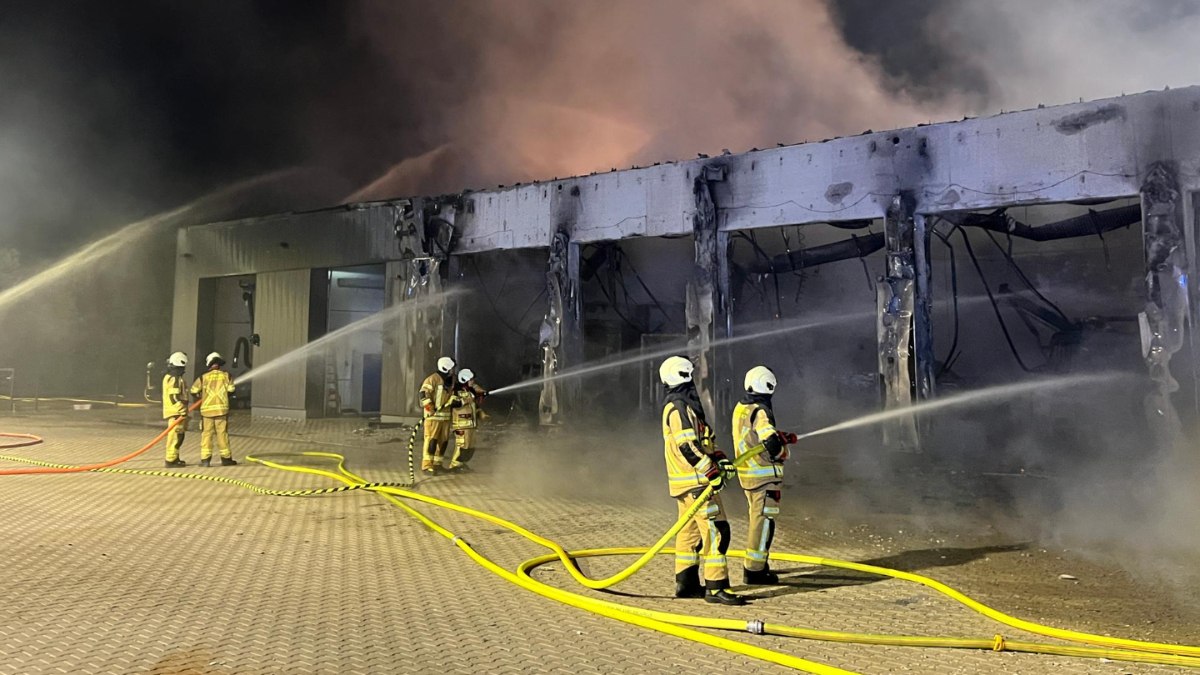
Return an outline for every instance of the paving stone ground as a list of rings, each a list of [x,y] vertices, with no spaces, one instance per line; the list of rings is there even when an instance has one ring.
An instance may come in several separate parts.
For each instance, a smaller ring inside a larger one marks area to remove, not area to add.
[[[537,673],[779,672],[778,667],[600,617],[544,599],[495,577],[407,515],[371,493],[358,492],[301,498],[270,497],[206,481],[93,473],[0,477],[0,571],[5,581],[0,613],[0,673]],[[1169,594],[1106,567],[1028,542],[902,534],[870,525],[820,519],[797,497],[795,509],[785,508],[775,549],[866,561],[928,573],[1010,613],[1051,624],[1140,638],[1176,641],[1200,634],[1200,618],[1173,606]],[[438,477],[421,482],[416,490],[499,514],[572,548],[650,545],[670,523],[674,510],[652,471],[581,479],[580,472],[613,461],[602,454],[629,452],[628,447],[597,448],[589,463],[553,453],[560,442],[516,442],[525,432],[485,436],[475,475]],[[538,569],[537,578],[575,591],[656,609],[841,630],[967,636],[1016,635],[919,586],[826,569],[782,565],[786,586],[748,591],[757,599],[747,608],[724,608],[671,599],[671,562],[665,556],[611,594],[582,592],[556,563]],[[1178,669],[1006,653],[860,646],[726,633],[736,639],[864,673],[1167,673]],[[346,454],[352,467],[371,480],[404,480],[404,437],[399,429],[363,433],[362,421],[256,422],[239,415],[232,423],[236,456],[315,449]],[[0,452],[80,464],[124,454],[154,436],[139,412],[92,412],[0,417],[0,430],[44,435],[45,445]],[[417,506],[508,569],[543,550],[489,523]],[[325,487],[323,480],[244,463],[235,467],[189,468],[281,488]],[[162,469],[160,447],[124,465],[130,468]],[[739,496],[728,499],[737,546],[745,520]],[[1079,585],[1047,579],[1051,571],[1065,564],[1080,573]],[[627,558],[585,561],[593,574],[616,570]],[[194,466],[198,433],[187,440],[183,457]],[[817,491],[800,484],[788,487],[813,499]]]

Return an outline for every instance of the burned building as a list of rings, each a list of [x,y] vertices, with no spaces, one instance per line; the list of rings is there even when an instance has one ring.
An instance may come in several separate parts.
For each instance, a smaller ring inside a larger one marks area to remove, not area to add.
[[[172,347],[198,355],[212,349],[238,354],[234,372],[271,360],[359,318],[451,288],[471,291],[390,318],[376,328],[253,381],[253,414],[301,419],[352,410],[379,413],[386,419],[415,417],[417,383],[441,353],[454,354],[492,386],[559,373],[617,354],[652,353],[664,345],[683,344],[697,362],[702,391],[718,404],[739,388],[743,367],[765,361],[802,374],[806,393],[793,396],[819,418],[821,399],[835,399],[865,408],[905,406],[948,389],[1000,381],[1016,373],[1061,373],[1104,368],[1142,372],[1145,413],[1164,434],[1195,417],[1200,364],[1190,318],[1197,308],[1195,191],[1200,189],[1200,88],[1184,88],[923,126],[435,197],[410,197],[184,228],[178,235]],[[645,364],[610,371],[602,387],[582,378],[546,379],[523,406],[550,425],[583,410],[629,411],[651,396]],[[921,442],[917,423],[910,420],[885,428],[889,444],[912,448]],[[803,331],[805,320],[822,318],[826,326]]]

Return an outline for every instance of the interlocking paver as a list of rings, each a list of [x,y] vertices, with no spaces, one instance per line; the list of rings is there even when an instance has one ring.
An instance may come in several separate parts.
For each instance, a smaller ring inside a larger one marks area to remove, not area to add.
[[[683,670],[777,672],[775,667],[565,607],[503,582],[468,560],[455,547],[370,493],[350,493],[308,498],[268,497],[205,481],[103,474],[0,478],[0,566],[9,582],[0,617],[0,673],[91,672],[183,673],[676,672]],[[859,631],[991,636],[998,627],[930,591],[897,582],[796,566],[785,569],[790,587],[752,592],[761,599],[746,608],[721,608],[671,599],[671,562],[663,557],[618,589],[633,599],[577,589],[557,563],[537,569],[538,579],[588,595],[664,610]],[[497,442],[502,451],[480,451],[478,475],[435,478],[416,489],[502,515],[573,548],[652,543],[674,516],[655,476],[620,491],[591,486],[571,491],[568,480],[538,484],[517,469],[533,457],[553,470],[569,458],[537,456],[545,450]],[[859,646],[729,634],[725,636],[862,672],[979,673],[1159,673],[1170,669],[1013,654]],[[347,454],[352,467],[372,480],[404,480],[403,443],[381,443],[401,433],[355,434],[353,422],[333,420],[301,424],[237,420],[234,424],[236,453],[290,452],[312,447]],[[147,427],[111,424],[104,416],[44,416],[3,421],[3,427],[45,435],[47,444],[12,452],[73,464],[116,456],[153,435]],[[856,560],[901,552],[845,532],[819,531],[798,508],[783,519],[776,548]],[[509,569],[543,550],[493,525],[416,505]],[[246,464],[207,471],[283,489],[325,486],[323,479]],[[981,554],[959,564],[945,563],[935,577],[987,580],[988,564]],[[606,574],[628,562],[617,558],[584,561],[591,574]],[[126,466],[158,469],[162,457],[158,448]],[[730,495],[734,532],[741,532],[741,504]],[[184,459],[195,461],[194,439],[185,444]],[[1145,637],[1155,637],[1153,627],[1140,626]]]

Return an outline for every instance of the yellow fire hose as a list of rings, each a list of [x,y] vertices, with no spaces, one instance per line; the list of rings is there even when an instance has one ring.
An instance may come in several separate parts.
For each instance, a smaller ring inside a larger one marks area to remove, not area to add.
[[[477,551],[463,539],[397,498],[413,499],[474,516],[551,545],[557,548],[557,544],[541,538],[510,522],[484,512],[398,488],[380,487],[371,489],[414,517],[433,531],[447,539],[477,563],[498,576],[514,584],[559,602],[624,622],[791,668],[821,675],[855,675],[853,672],[809,660],[713,635],[631,612],[621,605],[591,598],[543,584],[527,576],[523,577],[505,569]],[[340,474],[309,467],[284,465],[256,456],[247,456],[247,461],[259,463],[277,469],[321,475],[350,485],[366,483],[362,478],[344,469],[342,456],[334,453],[314,452],[297,453],[303,456],[338,459]]]
[[[867,634],[817,630],[765,623],[691,616],[637,608],[575,594],[534,580],[528,572],[536,567],[557,560],[578,580],[580,576],[573,558],[615,555],[641,555],[637,562],[609,579],[630,577],[658,553],[673,554],[674,550],[662,548],[662,540],[652,548],[612,548],[567,552],[555,542],[539,536],[514,523],[485,512],[395,487],[367,488],[379,493],[455,544],[478,563],[510,581],[546,597],[597,613],[776,663],[816,673],[847,672],[803,659],[792,661],[795,657],[729,640],[719,644],[664,629],[659,624],[682,627],[730,630],[830,641],[878,645],[982,649],[1094,658],[1200,668],[1200,647],[1156,643],[1108,637],[1055,628],[1011,617],[987,606],[931,578],[907,572],[858,563],[795,554],[771,553],[776,560],[854,570],[917,583],[939,592],[996,621],[1031,633],[1101,647],[1061,645],[1009,640],[1000,635],[989,638],[935,637]],[[522,563],[515,576],[499,567],[470,547],[464,540],[395,498],[414,500],[468,515],[502,527],[554,552]],[[363,484],[365,480],[339,466],[342,475],[308,467],[288,466],[254,457],[246,458],[273,468],[317,474],[349,484]],[[694,514],[685,513],[671,530],[677,532]],[[343,459],[339,454],[308,452],[305,456]],[[701,504],[709,498],[710,488],[696,502]],[[729,551],[731,557],[744,557],[744,551]],[[587,579],[590,588],[603,583]],[[650,624],[633,621],[632,617],[648,620]],[[705,632],[697,635],[713,638]]]
[[[305,452],[282,455],[247,456],[247,460],[277,469],[322,476],[343,483],[340,487],[299,490],[273,490],[235,479],[212,475],[165,471],[104,468],[99,472],[190,478],[231,484],[263,494],[286,496],[313,495],[363,489],[376,492],[454,544],[477,563],[502,578],[545,597],[607,617],[754,658],[821,675],[852,672],[802,658],[695,630],[699,628],[726,630],[860,644],[926,647],[984,649],[1095,658],[1200,668],[1200,647],[1127,640],[1053,628],[1011,617],[985,605],[933,579],[916,574],[852,562],[785,553],[772,553],[773,559],[854,570],[919,583],[1003,624],[1040,635],[1101,647],[1048,644],[1008,640],[1000,635],[990,638],[936,637],[849,633],[778,625],[764,622],[701,617],[637,608],[581,595],[539,582],[530,575],[532,569],[555,560],[563,562],[574,578],[593,588],[610,586],[634,574],[658,554],[674,554],[664,543],[686,524],[711,493],[711,486],[654,547],[590,549],[572,552],[509,521],[491,514],[382,483],[370,483],[348,470],[343,455],[324,452]],[[524,562],[512,573],[472,548],[466,541],[400,500],[418,501],[468,515],[508,529],[553,552]],[[639,554],[638,560],[623,571],[604,580],[590,580],[578,570],[574,558]],[[311,467],[287,465],[265,458],[284,455],[337,460],[337,473]],[[0,456],[0,459],[59,467],[63,466],[20,457]],[[744,557],[744,551],[729,551],[730,557]]]
[[[259,494],[274,496],[311,496],[351,491],[364,489],[368,490],[377,487],[393,487],[404,485],[399,483],[379,482],[370,483],[361,481],[336,487],[283,490],[266,488],[245,481],[207,473],[193,473],[159,470],[128,469],[111,467],[91,469],[90,472],[180,478],[217,482],[247,489]],[[72,466],[15,456],[0,455],[0,460],[23,463],[50,468],[72,468]],[[338,469],[345,469],[340,463]]]
[[[1200,667],[1200,659],[1189,656],[1153,653],[1133,650],[1050,644],[1011,640],[999,635],[989,638],[946,637],[856,633],[787,626],[769,623],[700,617],[645,609],[598,601],[651,618],[686,626],[845,643],[895,646],[977,649],[1095,658],[1178,666]],[[880,576],[904,579],[907,573],[844,561],[816,558],[800,555],[771,552],[772,559],[812,564],[819,560],[821,565],[864,571],[861,567],[871,567]],[[572,558],[643,554],[647,548],[619,548],[589,549],[568,552]],[[518,566],[517,575],[531,580],[530,572],[541,565],[562,560],[557,553],[551,553],[525,561]],[[745,558],[743,550],[729,550],[728,557]],[[984,615],[1001,614],[968,598],[972,602],[987,610]],[[1058,630],[1036,624],[1030,624],[1044,630]],[[926,582],[942,585],[931,579],[920,577]],[[662,554],[673,554],[673,549],[663,549]],[[1172,645],[1160,645],[1172,649],[1179,648]],[[950,593],[962,595],[951,588]]]

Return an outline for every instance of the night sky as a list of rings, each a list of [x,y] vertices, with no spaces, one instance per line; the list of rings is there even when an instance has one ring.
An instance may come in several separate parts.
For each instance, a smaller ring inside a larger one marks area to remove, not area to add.
[[[396,86],[365,45],[346,39],[345,16],[336,3],[282,1],[211,3],[141,1],[113,3],[23,3],[0,23],[0,77],[15,96],[0,114],[7,131],[37,130],[30,164],[5,170],[31,189],[15,197],[22,203],[3,203],[1,238],[11,236],[18,245],[38,245],[49,228],[71,235],[171,207],[230,181],[298,163],[314,163],[349,172],[370,171],[369,164],[351,158],[402,151],[403,109],[385,105]],[[326,130],[318,142],[302,131],[318,123]],[[95,225],[79,227],[80,216]]]

